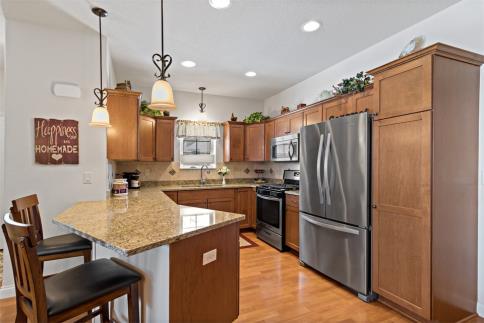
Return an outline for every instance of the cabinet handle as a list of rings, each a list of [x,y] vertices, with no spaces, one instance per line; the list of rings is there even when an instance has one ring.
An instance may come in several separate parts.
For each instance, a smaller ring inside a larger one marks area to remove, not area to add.
[[[374,209],[378,208],[377,207],[377,205],[376,204],[372,204],[371,208],[372,207]]]

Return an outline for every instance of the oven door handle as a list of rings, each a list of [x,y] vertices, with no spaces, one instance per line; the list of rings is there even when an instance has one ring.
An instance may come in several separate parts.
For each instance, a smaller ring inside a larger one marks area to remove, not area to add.
[[[257,194],[257,197],[263,199],[272,201],[281,202],[281,199],[279,198],[272,197],[260,195],[261,194]]]

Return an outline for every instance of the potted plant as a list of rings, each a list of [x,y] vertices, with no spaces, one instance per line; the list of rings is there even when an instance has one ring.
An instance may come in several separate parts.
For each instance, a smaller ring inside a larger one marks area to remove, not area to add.
[[[244,119],[244,122],[248,124],[255,123],[259,123],[269,118],[270,117],[264,116],[262,112],[254,112]]]
[[[229,174],[230,174],[230,169],[228,167],[224,166],[217,170],[217,173],[222,176],[222,185],[226,185],[225,176]]]
[[[364,91],[365,87],[372,83],[371,76],[363,72],[358,72],[355,77],[347,79],[343,79],[342,82],[333,87],[333,91],[335,95],[342,95],[355,92],[360,92]]]

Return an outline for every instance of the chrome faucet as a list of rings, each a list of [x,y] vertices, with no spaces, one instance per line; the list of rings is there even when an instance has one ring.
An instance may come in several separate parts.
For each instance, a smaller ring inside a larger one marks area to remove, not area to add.
[[[201,167],[200,172],[200,185],[205,185],[206,183],[206,179],[203,178],[203,170],[205,167],[208,171],[208,166],[205,164],[204,163]]]

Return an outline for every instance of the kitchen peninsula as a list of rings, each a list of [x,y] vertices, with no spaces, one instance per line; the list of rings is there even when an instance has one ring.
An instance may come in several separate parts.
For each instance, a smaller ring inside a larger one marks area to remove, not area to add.
[[[107,200],[82,202],[77,203],[54,218],[54,222],[95,243],[95,258],[117,257],[139,269],[144,277],[141,288],[141,319],[145,322],[191,321],[195,319],[203,321],[232,321],[239,315],[239,223],[245,215],[179,205],[174,202],[157,187],[147,187],[137,191],[132,190],[126,198],[108,198]],[[111,314],[119,321],[127,321],[126,299],[118,299]]]

